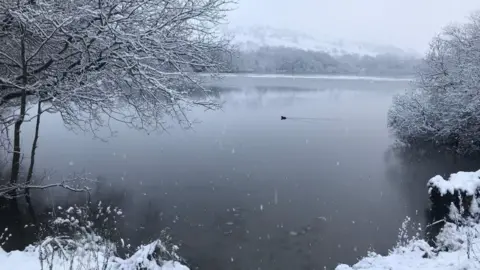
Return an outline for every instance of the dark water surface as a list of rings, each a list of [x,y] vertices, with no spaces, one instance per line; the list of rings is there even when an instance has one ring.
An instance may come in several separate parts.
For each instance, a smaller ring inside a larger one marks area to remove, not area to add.
[[[473,161],[461,160],[442,154],[426,154],[421,151],[396,150],[386,128],[386,114],[393,95],[409,86],[406,81],[334,80],[277,78],[228,78],[219,84],[219,97],[225,104],[222,111],[208,112],[198,109],[191,112],[191,117],[202,121],[191,130],[186,131],[174,126],[168,133],[150,135],[116,125],[117,136],[106,141],[92,140],[91,134],[75,134],[66,130],[56,116],[43,118],[37,158],[37,170],[54,169],[57,177],[73,171],[88,171],[101,180],[100,188],[93,193],[96,199],[110,201],[123,209],[125,223],[118,226],[133,245],[159,237],[160,231],[168,227],[173,240],[181,243],[180,252],[192,269],[325,269],[333,269],[339,262],[352,263],[372,249],[384,253],[396,243],[399,226],[408,215],[416,222],[426,223],[424,211],[429,206],[425,184],[430,177],[463,169],[477,169]],[[54,199],[57,203],[76,202],[72,195],[56,193]],[[280,120],[281,115],[292,117],[331,118],[322,120]],[[29,137],[31,130],[23,133]]]

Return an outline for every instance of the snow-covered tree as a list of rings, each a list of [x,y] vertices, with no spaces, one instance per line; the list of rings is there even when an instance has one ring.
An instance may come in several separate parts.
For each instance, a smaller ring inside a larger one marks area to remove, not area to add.
[[[41,101],[44,111],[60,113],[67,126],[89,130],[108,124],[110,120],[121,121],[135,128],[144,129],[161,128],[165,116],[172,116],[183,124],[190,125],[185,112],[191,106],[203,106],[210,109],[218,108],[218,104],[209,98],[207,91],[202,85],[197,72],[215,73],[223,68],[224,61],[218,56],[229,52],[229,42],[219,34],[218,25],[223,23],[226,13],[234,3],[230,0],[2,0],[0,4],[0,106],[3,126],[14,126],[11,184],[17,182],[21,156],[20,139],[20,130],[23,122],[27,120],[29,105]],[[204,98],[191,98],[190,93],[204,93]]]
[[[471,15],[468,22],[461,25],[452,25],[444,29],[441,34],[433,39],[423,64],[414,80],[412,88],[400,95],[395,97],[388,116],[388,125],[399,140],[408,143],[415,143],[428,142],[447,147],[461,153],[468,153],[480,151],[480,11]]]

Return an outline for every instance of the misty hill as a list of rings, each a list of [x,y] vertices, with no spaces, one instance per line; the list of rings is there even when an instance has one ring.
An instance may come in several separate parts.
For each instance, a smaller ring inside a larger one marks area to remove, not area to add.
[[[413,74],[416,66],[420,64],[421,60],[417,53],[410,50],[405,50],[389,45],[379,45],[330,39],[321,40],[300,32],[260,26],[248,28],[236,28],[228,30],[233,40],[233,44],[237,47],[237,53],[231,60],[227,72],[246,73],[314,74],[337,74],[360,75],[391,76],[407,76]]]
[[[376,56],[382,54],[390,54],[405,57],[419,57],[418,53],[412,50],[406,50],[390,45],[380,45],[371,43],[354,41],[329,37],[325,35],[317,37],[298,31],[286,29],[282,29],[265,26],[254,26],[250,27],[237,27],[226,30],[227,33],[232,36],[234,44],[242,51],[252,51],[257,50],[262,47],[284,47],[312,51],[324,52],[332,56],[338,56],[352,54],[361,55]]]

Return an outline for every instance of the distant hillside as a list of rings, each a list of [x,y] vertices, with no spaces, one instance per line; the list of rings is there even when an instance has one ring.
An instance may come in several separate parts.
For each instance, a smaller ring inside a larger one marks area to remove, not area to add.
[[[376,56],[382,54],[390,54],[402,57],[411,57],[418,58],[419,54],[411,50],[406,50],[390,45],[380,45],[363,42],[359,42],[329,37],[324,35],[320,37],[315,37],[302,32],[285,29],[281,29],[264,26],[254,26],[252,27],[239,27],[226,30],[227,34],[231,35],[233,39],[233,43],[242,51],[254,51],[264,47],[282,47],[298,49],[310,51],[324,52],[332,56],[340,56],[353,54],[363,56]]]
[[[373,76],[406,76],[414,74],[416,68],[421,62],[420,57],[414,52],[387,45],[378,45],[329,39],[319,40],[308,35],[296,31],[275,29],[267,27],[253,27],[248,29],[240,28],[229,30],[237,50],[236,54],[227,58],[228,65],[225,72],[240,73],[263,73],[286,74],[327,74]]]

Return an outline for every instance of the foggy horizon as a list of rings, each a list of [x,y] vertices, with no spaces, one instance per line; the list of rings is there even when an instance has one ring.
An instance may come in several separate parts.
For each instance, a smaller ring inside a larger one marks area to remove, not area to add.
[[[299,31],[320,38],[324,35],[336,38],[354,41],[374,43],[380,45],[392,45],[404,49],[412,49],[420,53],[425,52],[432,37],[441,31],[443,27],[451,23],[463,22],[473,12],[480,9],[480,3],[476,0],[463,0],[461,4],[446,0],[435,0],[416,1],[412,0],[396,1],[371,0],[367,1],[343,0],[332,1],[328,0],[298,0],[294,1],[256,0],[239,0],[235,10],[229,14],[230,27],[266,26]]]

